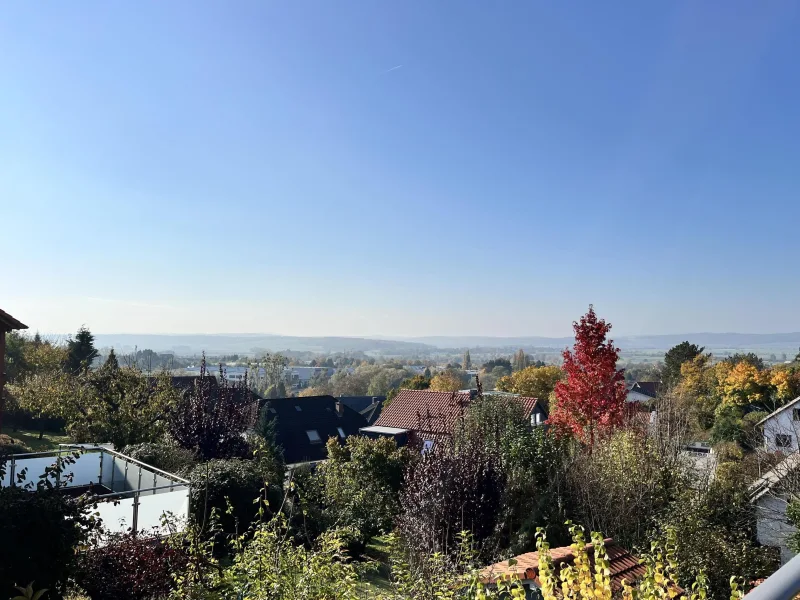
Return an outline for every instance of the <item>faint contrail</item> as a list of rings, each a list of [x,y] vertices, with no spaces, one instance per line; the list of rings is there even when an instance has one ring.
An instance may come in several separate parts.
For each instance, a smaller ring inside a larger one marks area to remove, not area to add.
[[[402,63],[385,71],[384,73],[388,73],[392,71],[396,70],[403,67]]]

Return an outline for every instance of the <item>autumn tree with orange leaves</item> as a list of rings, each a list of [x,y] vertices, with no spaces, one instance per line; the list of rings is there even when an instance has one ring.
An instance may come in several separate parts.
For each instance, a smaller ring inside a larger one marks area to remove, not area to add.
[[[611,340],[606,341],[606,336],[612,325],[597,318],[591,304],[588,313],[573,325],[576,340],[573,350],[566,349],[563,353],[565,378],[555,386],[556,404],[549,417],[549,422],[559,432],[570,434],[593,447],[596,432],[602,434],[620,425],[623,421],[626,390],[623,371],[616,368],[619,352]]]

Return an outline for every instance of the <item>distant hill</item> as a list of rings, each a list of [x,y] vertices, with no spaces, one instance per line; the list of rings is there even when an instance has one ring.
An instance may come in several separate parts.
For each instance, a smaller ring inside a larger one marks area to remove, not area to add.
[[[254,354],[260,352],[273,352],[289,350],[326,353],[339,352],[376,352],[386,354],[405,354],[434,350],[431,346],[416,342],[343,337],[302,337],[254,334],[174,334],[95,334],[95,343],[98,348],[113,347],[119,352],[131,352],[135,347],[161,352],[169,351],[182,356],[198,355],[204,351],[209,354]]]
[[[120,352],[130,352],[136,347],[161,352],[168,351],[185,356],[199,355],[203,351],[209,354],[254,354],[260,352],[286,351],[330,353],[337,352],[360,352],[389,355],[431,354],[443,349],[483,348],[488,349],[547,349],[560,350],[573,344],[575,339],[568,337],[548,337],[432,336],[400,339],[345,337],[303,337],[257,334],[190,334],[98,334],[95,341],[98,347],[114,347]],[[685,340],[704,346],[709,350],[761,350],[767,352],[787,352],[794,356],[800,346],[800,333],[767,334],[715,333],[690,333],[671,335],[622,336],[612,338],[623,351],[664,351]]]

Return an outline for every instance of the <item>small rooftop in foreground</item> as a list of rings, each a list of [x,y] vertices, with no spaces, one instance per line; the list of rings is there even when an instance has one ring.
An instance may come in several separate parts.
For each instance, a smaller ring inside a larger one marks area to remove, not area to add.
[[[515,575],[519,577],[522,583],[528,586],[541,587],[541,583],[539,579],[539,552],[530,552],[515,557],[516,565],[510,565],[508,560],[499,562],[483,569],[480,574],[483,583],[494,584],[501,577],[505,575]],[[612,538],[604,541],[610,564],[610,575],[612,588],[616,593],[622,589],[622,581],[626,580],[632,584],[640,579],[644,575],[645,567],[626,549],[617,544]],[[575,558],[571,546],[549,549],[554,569],[554,575],[558,580],[558,574],[562,566],[572,564]],[[594,555],[592,544],[587,544],[586,547],[593,569]]]
[[[22,323],[1,309],[0,310],[0,331],[6,331],[15,330],[28,329],[28,326]]]

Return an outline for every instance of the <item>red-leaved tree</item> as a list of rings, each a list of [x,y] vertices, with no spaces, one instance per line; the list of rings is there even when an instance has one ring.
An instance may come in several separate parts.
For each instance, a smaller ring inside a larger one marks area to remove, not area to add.
[[[623,371],[616,368],[619,351],[613,344],[613,340],[605,341],[611,325],[598,318],[590,304],[589,312],[573,325],[576,341],[572,352],[568,349],[563,351],[565,379],[555,386],[556,404],[549,418],[549,423],[562,433],[569,433],[592,446],[596,433],[603,434],[623,422],[626,391]]]

